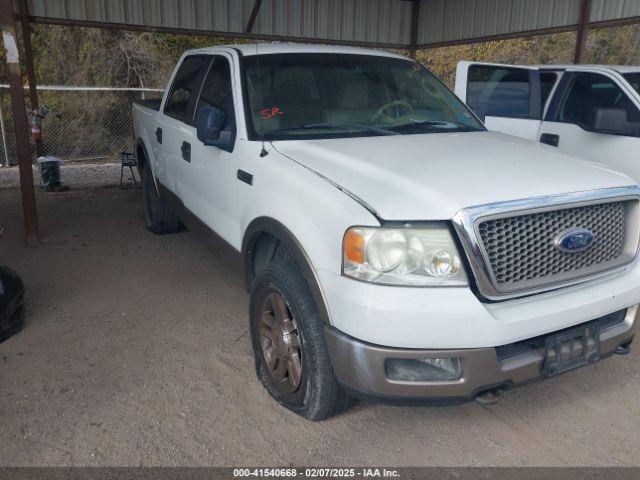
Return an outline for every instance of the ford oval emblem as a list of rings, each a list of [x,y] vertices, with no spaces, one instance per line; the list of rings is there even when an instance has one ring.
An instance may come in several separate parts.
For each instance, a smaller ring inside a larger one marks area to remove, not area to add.
[[[568,253],[575,253],[583,251],[589,248],[593,244],[594,236],[590,230],[576,228],[559,234],[554,240],[554,246],[561,251]]]

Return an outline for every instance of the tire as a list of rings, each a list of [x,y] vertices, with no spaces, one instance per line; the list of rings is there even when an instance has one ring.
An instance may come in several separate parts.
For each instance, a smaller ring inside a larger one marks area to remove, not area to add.
[[[257,376],[274,399],[290,410],[310,420],[322,420],[345,411],[354,403],[339,384],[332,368],[324,337],[323,326],[313,299],[305,280],[294,263],[286,259],[278,259],[266,265],[257,273],[251,294],[250,309],[250,328]]]
[[[23,329],[24,325],[25,317],[24,306],[21,306],[13,315],[9,321],[7,326],[0,329],[0,343],[19,333]]]
[[[147,229],[156,234],[175,233],[179,228],[179,222],[175,214],[167,203],[165,199],[160,198],[155,186],[151,173],[146,166],[141,172],[142,193],[143,197],[144,219]]]

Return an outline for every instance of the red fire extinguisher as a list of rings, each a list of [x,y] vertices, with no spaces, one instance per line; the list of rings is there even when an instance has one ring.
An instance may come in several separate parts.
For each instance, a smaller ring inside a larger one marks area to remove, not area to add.
[[[37,113],[37,111],[33,111],[31,117],[30,125],[31,131],[32,140],[37,141],[42,140],[42,132],[41,117]]]
[[[42,130],[42,120],[48,112],[46,108],[47,107],[43,107],[39,109],[33,109],[31,113],[30,128],[33,141],[42,141],[43,137]]]

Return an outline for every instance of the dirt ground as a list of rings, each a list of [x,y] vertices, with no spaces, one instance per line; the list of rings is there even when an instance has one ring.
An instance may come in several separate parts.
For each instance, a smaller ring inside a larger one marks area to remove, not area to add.
[[[69,185],[73,188],[85,188],[89,187],[117,185],[119,183],[121,168],[120,163],[107,162],[95,163],[76,163],[66,162],[60,167],[62,183]],[[17,166],[8,167],[0,166],[0,188],[19,187],[19,170]],[[129,169],[126,169],[123,176],[123,183],[127,185],[133,185],[132,175]],[[40,186],[40,177],[37,169],[34,165],[33,171],[34,184]],[[139,176],[137,171],[135,171],[136,181],[139,181]]]
[[[448,407],[393,407],[359,403],[346,414],[321,423],[310,423],[275,404],[257,381],[253,369],[247,325],[248,298],[240,284],[190,232],[156,237],[143,229],[138,189],[101,188],[38,196],[43,243],[39,248],[23,247],[19,193],[16,189],[0,190],[0,222],[8,226],[7,236],[0,240],[0,263],[9,265],[23,275],[27,288],[27,325],[22,333],[0,345],[0,465],[129,465],[354,465],[401,466],[640,465],[640,350],[544,382],[511,390],[500,404],[488,406],[472,403]]]

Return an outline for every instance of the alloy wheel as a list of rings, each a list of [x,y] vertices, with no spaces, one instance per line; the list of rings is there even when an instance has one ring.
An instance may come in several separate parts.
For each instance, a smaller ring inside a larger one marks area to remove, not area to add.
[[[303,370],[300,338],[295,320],[282,295],[278,292],[272,291],[265,299],[263,304],[259,327],[260,339],[264,360],[276,387],[282,392],[288,394],[295,392],[301,384]]]

